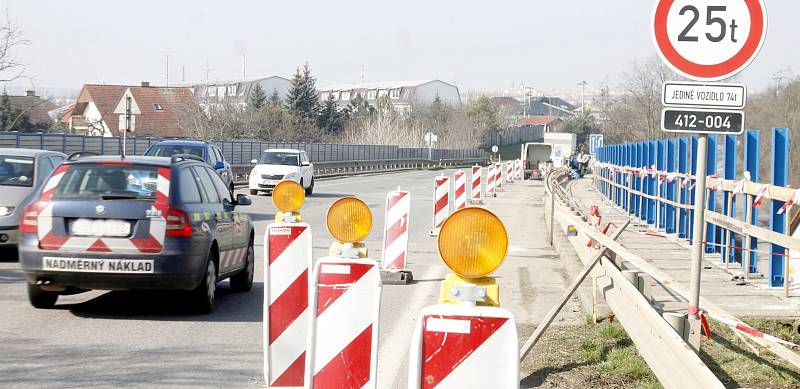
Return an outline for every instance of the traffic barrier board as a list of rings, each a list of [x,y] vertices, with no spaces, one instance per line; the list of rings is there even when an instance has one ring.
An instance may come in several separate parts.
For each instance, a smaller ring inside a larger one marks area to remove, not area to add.
[[[436,231],[440,228],[445,219],[450,215],[450,181],[448,177],[443,176],[439,176],[434,178],[433,205],[433,230],[431,230],[431,235],[436,235]]]
[[[499,163],[495,163],[495,192],[502,190],[502,188],[504,184],[504,182],[502,178],[503,174],[503,171],[502,164],[498,162]]]
[[[420,313],[411,342],[409,361],[408,387],[417,389],[440,388],[519,388],[519,356],[517,330],[513,315],[505,309],[494,307],[455,305],[435,305],[424,308]]]
[[[312,268],[312,233],[309,225],[305,223],[274,223],[267,226],[264,240],[266,259],[264,268],[266,285],[264,289],[264,299],[265,307],[263,311],[264,377],[268,387],[303,387],[309,311],[309,296],[308,289],[309,273]]]
[[[463,170],[459,170],[454,173],[454,208],[457,210],[466,207],[467,200],[466,183],[466,175]]]
[[[378,334],[379,330],[379,314],[381,290],[381,280],[377,262],[369,258],[357,259],[326,257],[319,260],[315,266],[310,304],[310,333],[308,339],[308,357],[306,363],[306,388],[376,388]]]
[[[392,272],[398,272],[406,269],[407,260],[409,216],[410,212],[411,196],[408,191],[392,191],[387,194],[383,247],[383,269]]]
[[[509,183],[513,183],[514,179],[513,168],[513,161],[509,161],[505,163],[506,181]]]
[[[472,167],[471,182],[472,180],[471,189],[471,194],[470,199],[472,202],[479,203],[482,201],[482,194],[483,196],[481,185],[482,187],[481,170],[482,170],[480,166],[477,165]]]
[[[487,196],[491,195],[492,196],[496,196],[496,182],[495,165],[491,163],[487,168],[487,187],[486,192]]]

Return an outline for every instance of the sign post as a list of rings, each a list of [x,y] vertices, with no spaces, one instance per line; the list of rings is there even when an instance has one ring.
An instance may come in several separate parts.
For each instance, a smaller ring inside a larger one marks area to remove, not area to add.
[[[428,154],[428,159],[432,161],[432,149],[434,145],[438,140],[438,136],[432,133],[433,132],[429,132],[424,135],[424,140],[428,148],[429,153]]]
[[[695,194],[688,324],[684,337],[691,348],[699,352],[701,339],[699,318],[700,288],[705,231],[706,181],[708,163],[716,163],[708,160],[708,134],[742,134],[744,127],[744,112],[746,89],[744,85],[712,83],[730,78],[743,70],[754,60],[764,42],[767,25],[766,10],[762,0],[656,0],[652,17],[652,35],[654,43],[663,61],[677,73],[696,82],[666,82],[663,87],[662,130],[666,132],[681,132],[699,134],[696,159],[696,187]]]
[[[135,131],[135,115],[141,114],[141,111],[132,94],[131,90],[127,88],[114,110],[113,113],[118,115],[118,129],[123,132],[123,143],[121,153],[121,155],[124,159],[126,152],[126,147],[127,133],[130,132]]]

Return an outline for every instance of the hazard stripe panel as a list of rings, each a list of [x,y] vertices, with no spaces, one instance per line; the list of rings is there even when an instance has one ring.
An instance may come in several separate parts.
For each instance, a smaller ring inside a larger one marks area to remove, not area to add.
[[[376,388],[377,341],[381,285],[378,263],[371,259],[347,259],[329,257],[318,260],[314,273],[314,282],[312,302],[318,315],[312,317],[309,355],[306,367],[307,381],[312,388]]]
[[[265,236],[265,266],[264,327],[264,377],[269,387],[303,387],[305,380],[306,346],[309,318],[309,278],[312,260],[311,231],[309,225],[304,223],[273,223],[268,226]]]
[[[423,316],[423,359],[424,363],[422,367],[423,388],[434,388],[449,374],[453,371],[505,323],[509,318],[500,318],[456,316]]]
[[[463,305],[434,305],[425,308],[420,312],[411,341],[408,365],[408,387],[413,389],[434,388],[519,388],[519,361],[518,338],[513,314],[505,309],[494,307],[475,307]]]

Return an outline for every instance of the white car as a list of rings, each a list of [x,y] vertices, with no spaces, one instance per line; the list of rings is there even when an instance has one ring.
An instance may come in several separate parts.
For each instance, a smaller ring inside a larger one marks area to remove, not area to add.
[[[260,192],[264,192],[271,193],[275,186],[282,180],[292,180],[302,185],[305,189],[306,195],[312,195],[314,186],[314,172],[313,165],[309,160],[305,151],[294,149],[268,149],[263,152],[259,159],[254,159],[250,162],[255,165],[249,176],[249,189],[251,195],[256,195]]]

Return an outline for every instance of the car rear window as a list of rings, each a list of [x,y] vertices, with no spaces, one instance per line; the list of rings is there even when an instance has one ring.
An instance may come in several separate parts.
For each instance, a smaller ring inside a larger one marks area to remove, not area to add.
[[[156,145],[148,149],[145,154],[146,156],[169,157],[179,154],[187,154],[204,158],[203,147],[197,146],[175,145]]]
[[[300,165],[299,160],[299,153],[275,152],[264,152],[260,158],[259,163],[260,164],[279,165],[298,166]]]
[[[106,200],[123,199],[154,199],[156,195],[158,178],[157,167],[153,166],[106,164],[78,164],[69,166],[59,184],[53,197],[55,199],[102,199]]]
[[[34,161],[32,157],[9,156],[0,155],[0,185],[5,186],[15,186],[30,187],[33,185],[34,165]]]

